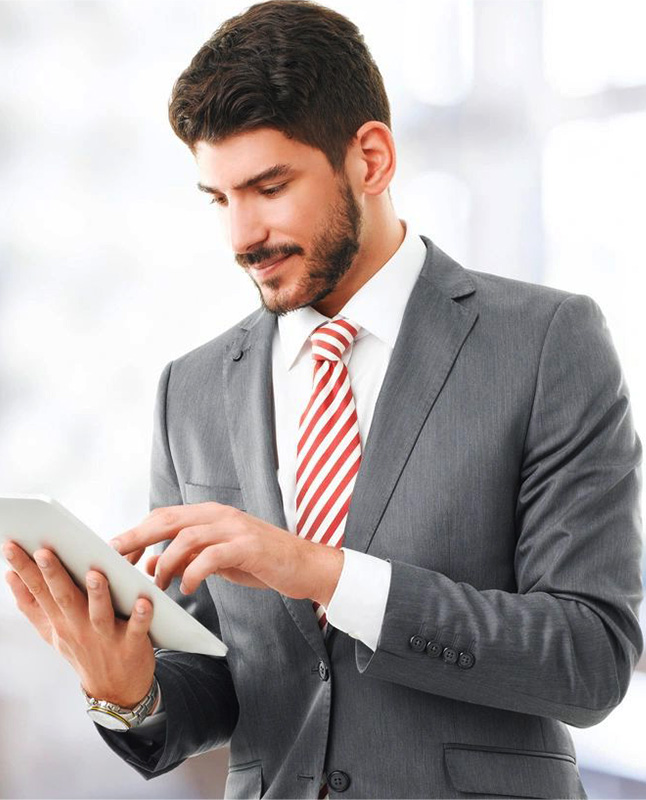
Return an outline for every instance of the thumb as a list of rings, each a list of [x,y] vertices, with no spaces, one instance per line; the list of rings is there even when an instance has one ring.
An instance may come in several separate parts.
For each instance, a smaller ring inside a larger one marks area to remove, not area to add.
[[[125,557],[131,564],[135,565],[140,559],[145,552],[145,548],[139,549],[125,555]]]
[[[161,555],[152,555],[146,560],[145,569],[146,573],[151,576],[154,575],[156,565]]]

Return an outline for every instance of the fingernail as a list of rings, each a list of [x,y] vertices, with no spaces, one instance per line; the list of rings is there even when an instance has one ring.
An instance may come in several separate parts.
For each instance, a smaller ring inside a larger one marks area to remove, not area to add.
[[[180,585],[180,591],[184,594],[188,594],[189,592],[188,587],[182,582]]]
[[[99,586],[99,583],[97,579],[93,577],[91,577],[87,579],[87,584],[90,588],[95,589]]]
[[[14,548],[7,546],[3,547],[3,552],[6,559],[10,561],[13,560],[16,555],[16,552]]]
[[[47,568],[50,566],[50,562],[44,557],[41,555],[37,556],[34,556],[34,559],[39,567],[43,568]]]
[[[109,545],[118,552],[120,552],[120,544],[118,540],[114,539],[108,542]]]
[[[146,612],[146,608],[145,604],[137,604],[136,607],[136,612],[140,615],[144,615]]]

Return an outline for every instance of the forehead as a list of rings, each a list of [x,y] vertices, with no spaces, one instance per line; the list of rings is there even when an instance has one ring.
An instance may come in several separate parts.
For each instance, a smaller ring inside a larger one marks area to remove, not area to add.
[[[290,164],[296,171],[309,170],[322,174],[326,173],[332,174],[332,168],[321,150],[289,138],[279,131],[267,128],[242,133],[231,136],[215,144],[200,140],[195,147],[195,157],[200,176],[200,182],[225,191],[251,177],[260,173],[276,164]]]

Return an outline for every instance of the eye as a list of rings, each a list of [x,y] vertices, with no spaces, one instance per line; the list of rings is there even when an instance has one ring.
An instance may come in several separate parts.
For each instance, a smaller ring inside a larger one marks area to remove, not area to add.
[[[283,182],[283,184],[276,186],[260,190],[260,193],[265,196],[274,196],[284,189],[287,184]]]
[[[221,196],[216,196],[214,195],[211,200],[209,204],[213,204],[224,205],[226,204],[226,198]]]

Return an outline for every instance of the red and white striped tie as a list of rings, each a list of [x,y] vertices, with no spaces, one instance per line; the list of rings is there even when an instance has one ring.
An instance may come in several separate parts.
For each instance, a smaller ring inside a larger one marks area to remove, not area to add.
[[[312,395],[300,419],[297,450],[296,495],[296,534],[312,541],[340,548],[343,543],[344,529],[353,490],[361,459],[361,446],[357,415],[347,368],[340,357],[359,332],[360,327],[338,316],[317,328],[310,336],[314,366]],[[314,600],[313,605],[323,634],[328,630],[324,609]]]
[[[338,316],[317,328],[310,336],[314,365],[312,395],[300,419],[297,448],[296,495],[296,527],[297,535],[310,540],[339,548],[343,545],[344,531],[352,494],[361,460],[361,441],[355,404],[347,368],[342,359],[342,354],[359,333],[360,326]],[[312,602],[323,636],[327,633],[328,625],[324,608],[316,601]],[[328,798],[327,784],[324,776],[318,798]]]

